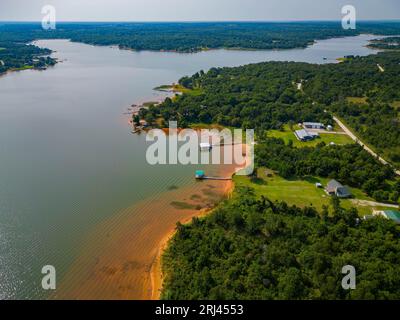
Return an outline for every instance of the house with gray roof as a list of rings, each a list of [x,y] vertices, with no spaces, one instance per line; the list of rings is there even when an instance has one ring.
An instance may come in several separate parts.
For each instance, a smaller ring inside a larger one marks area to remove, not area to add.
[[[304,122],[303,125],[304,128],[309,129],[325,129],[325,125],[321,123],[315,122]]]
[[[297,139],[301,141],[310,141],[314,139],[319,136],[318,133],[310,132],[304,129],[300,130],[296,130],[294,133]]]
[[[350,191],[347,187],[343,186],[342,184],[335,180],[331,180],[327,185],[325,191],[330,195],[335,195],[339,198],[348,198],[352,196],[351,192]]]

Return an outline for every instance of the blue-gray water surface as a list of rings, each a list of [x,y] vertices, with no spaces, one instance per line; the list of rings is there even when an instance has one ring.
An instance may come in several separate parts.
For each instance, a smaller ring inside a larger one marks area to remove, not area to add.
[[[61,40],[38,41],[37,45],[54,50],[53,56],[63,62],[45,71],[27,71],[10,73],[0,78],[0,299],[31,299],[46,296],[40,285],[42,266],[49,264],[57,267],[57,277],[61,278],[78,254],[82,241],[94,226],[118,212],[150,196],[164,192],[171,186],[182,186],[193,183],[193,166],[149,166],[145,160],[144,135],[132,135],[126,112],[130,104],[158,99],[163,95],[152,90],[155,86],[175,82],[183,76],[213,67],[234,66],[264,61],[297,61],[313,63],[328,63],[346,55],[366,55],[376,52],[364,46],[375,36],[363,35],[357,37],[323,40],[305,49],[262,51],[238,51],[216,50],[191,54],[160,52],[136,52],[107,47],[93,46]]]

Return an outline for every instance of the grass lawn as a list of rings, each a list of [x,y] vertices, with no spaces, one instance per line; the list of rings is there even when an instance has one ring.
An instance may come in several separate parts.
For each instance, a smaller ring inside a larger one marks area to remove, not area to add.
[[[397,109],[400,110],[400,101],[395,101],[389,104],[392,106],[392,107]]]
[[[203,91],[202,89],[192,89],[186,88],[181,85],[177,84],[172,84],[174,85],[162,85],[158,87],[154,88],[154,90],[161,91],[168,91],[175,92],[184,93],[192,95],[200,95],[204,92]]]
[[[20,71],[32,69],[35,67],[28,65],[18,68],[15,68],[11,70],[13,71]]]
[[[367,99],[369,98],[366,97],[347,97],[346,99],[349,103],[360,104],[365,104],[367,103]]]
[[[323,205],[330,206],[331,200],[330,196],[327,195],[324,190],[316,187],[315,183],[320,182],[325,186],[330,179],[326,179],[313,177],[309,177],[303,180],[287,180],[279,176],[264,168],[258,170],[259,181],[255,182],[252,182],[249,177],[241,176],[235,176],[234,179],[236,186],[247,186],[253,188],[257,196],[264,196],[273,201],[284,201],[290,205],[295,205],[299,207],[313,207],[320,211],[322,210]],[[378,209],[383,210],[388,208],[357,206],[360,216],[371,214],[373,209]],[[365,200],[373,200],[364,194],[361,190],[350,188],[355,198]],[[340,201],[344,208],[348,209],[355,206],[349,199],[344,199]],[[267,176],[266,170],[270,176]]]
[[[319,142],[324,142],[328,144],[332,142],[338,145],[348,144],[355,143],[349,136],[342,134],[334,134],[332,133],[320,134],[320,137],[312,141],[304,142],[298,140],[293,132],[289,128],[288,126],[284,126],[284,131],[276,130],[272,130],[268,131],[268,137],[280,138],[284,140],[286,144],[291,140],[292,140],[294,147],[304,147],[308,146],[311,147],[316,146]],[[297,125],[293,129],[298,131]]]

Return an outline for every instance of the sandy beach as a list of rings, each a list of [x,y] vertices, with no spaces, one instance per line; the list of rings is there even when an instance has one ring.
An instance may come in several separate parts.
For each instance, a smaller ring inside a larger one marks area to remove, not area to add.
[[[162,262],[162,256],[164,252],[167,247],[169,242],[175,234],[176,230],[174,228],[163,238],[158,247],[157,254],[152,265],[150,273],[151,281],[151,300],[159,300],[162,288],[163,283]],[[233,192],[234,188],[234,183],[231,181],[224,181],[223,183],[225,184],[224,197],[228,197]],[[206,215],[212,211],[212,209],[203,209],[194,216],[201,217]],[[190,223],[193,217],[179,221],[183,224]]]
[[[79,255],[67,273],[61,280],[52,299],[81,299],[85,300],[96,299],[104,300],[108,299],[143,300],[158,299],[162,285],[160,257],[169,238],[174,234],[177,221],[184,223],[188,222],[194,217],[204,214],[220,202],[232,189],[233,181],[221,181],[203,180],[189,186],[159,194],[132,207],[127,208],[99,225],[84,241],[84,245]],[[226,176],[234,173],[236,168],[232,165],[220,167],[220,174]]]
[[[151,300],[159,300],[162,289],[163,282],[162,263],[162,256],[170,241],[175,234],[176,230],[174,229],[167,233],[160,243],[157,250],[157,254],[155,258],[150,271],[151,285]],[[243,144],[242,148],[247,150],[245,151],[246,157],[246,165],[240,166],[229,166],[228,172],[224,172],[225,175],[229,174],[229,175],[233,176],[238,170],[243,168],[250,163],[251,159],[249,157],[249,149]],[[219,181],[223,186],[222,194],[224,198],[229,198],[234,190],[234,181]],[[207,215],[214,209],[212,208],[208,209],[204,209],[199,212],[194,216],[201,217]],[[179,221],[183,224],[189,223],[193,217],[192,217]]]

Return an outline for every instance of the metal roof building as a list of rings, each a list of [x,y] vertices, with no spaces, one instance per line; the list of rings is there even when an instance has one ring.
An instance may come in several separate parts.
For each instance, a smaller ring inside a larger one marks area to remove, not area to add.
[[[400,211],[394,210],[386,210],[384,211],[383,211],[385,216],[389,219],[392,220],[397,223],[400,224]]]
[[[308,130],[302,129],[294,132],[298,140],[303,141],[308,141],[313,140],[315,137],[320,136],[316,133],[312,133],[307,131]]]
[[[304,128],[313,129],[325,129],[325,125],[321,123],[315,122],[304,122],[303,125]]]
[[[378,210],[374,210],[373,215],[376,216],[381,216],[387,219],[394,221],[395,223],[400,224],[400,211],[396,210],[384,210],[382,211]]]
[[[327,193],[331,195],[335,195],[340,198],[347,198],[352,196],[351,192],[350,191],[347,187],[343,186],[342,184],[335,180],[331,180],[327,185],[326,190]]]

